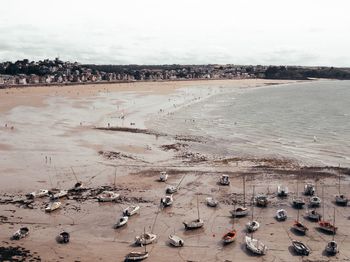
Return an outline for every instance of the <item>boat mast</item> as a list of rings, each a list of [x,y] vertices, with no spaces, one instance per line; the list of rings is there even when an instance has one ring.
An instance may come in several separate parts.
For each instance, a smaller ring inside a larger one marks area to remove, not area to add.
[[[245,173],[243,176],[243,199],[244,197],[243,202],[243,207],[246,207],[245,200],[246,195],[245,186],[246,179],[245,178]]]
[[[198,218],[198,222],[200,219],[199,207],[198,200],[198,193],[197,195],[197,208]]]
[[[115,170],[114,181],[114,192],[116,189],[116,177],[117,173],[117,169],[115,166]]]
[[[337,176],[339,176],[339,180],[338,185],[339,197],[341,195],[340,191],[341,185],[340,186],[341,180],[340,174]]]
[[[334,207],[333,222],[333,235],[332,240],[334,241],[336,231],[335,233],[335,207]]]
[[[252,219],[251,224],[254,220],[254,204],[255,190],[255,185],[253,186],[253,190],[252,205]],[[251,233],[251,239],[253,239],[253,230]]]
[[[324,213],[324,201],[325,203],[324,194],[324,185],[322,185],[322,212],[323,220],[325,220]]]

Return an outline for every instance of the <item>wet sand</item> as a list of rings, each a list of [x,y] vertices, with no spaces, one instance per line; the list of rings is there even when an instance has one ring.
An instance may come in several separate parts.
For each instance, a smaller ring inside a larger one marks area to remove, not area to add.
[[[93,198],[75,200],[73,196],[62,200],[63,208],[48,215],[42,209],[49,199],[36,199],[32,208],[24,208],[18,204],[0,203],[1,246],[22,246],[44,261],[123,261],[125,255],[132,250],[144,250],[133,245],[135,236],[143,232],[144,228],[158,234],[158,242],[148,246],[151,261],[291,261],[301,260],[290,249],[291,239],[301,239],[311,247],[310,261],[330,261],[323,253],[325,245],[332,237],[316,230],[316,224],[306,221],[311,231],[305,236],[294,235],[290,228],[298,212],[290,206],[291,196],[295,194],[297,181],[301,192],[304,182],[319,179],[318,192],[322,184],[328,185],[325,191],[325,218],[331,218],[334,206],[332,202],[337,190],[338,174],[342,175],[342,189],[345,193],[349,183],[346,169],[300,169],[299,164],[291,160],[243,159],[228,156],[220,160],[208,152],[196,152],[196,144],[205,142],[205,137],[191,137],[163,134],[160,129],[147,133],[116,130],[107,127],[118,127],[147,129],[147,122],[160,116],[171,115],[174,110],[197,102],[219,93],[225,88],[245,88],[272,83],[287,83],[287,81],[241,80],[227,81],[208,81],[98,85],[43,87],[0,90],[0,177],[0,200],[9,197],[20,197],[39,188],[71,188],[76,181],[75,176],[89,188],[94,189],[104,185],[113,186],[116,171],[116,187],[123,199],[118,203],[99,203]],[[255,208],[255,217],[261,224],[261,228],[254,235],[268,245],[270,251],[262,258],[252,256],[244,247],[245,224],[250,218],[231,219],[229,212],[233,207],[235,196],[242,202],[242,174],[247,176],[247,205],[251,197],[253,184],[257,193],[268,193],[271,203],[267,209]],[[336,239],[340,245],[341,252],[336,257],[337,262],[349,260],[350,250],[347,207],[336,207],[336,223],[339,229]],[[141,206],[140,214],[132,217],[126,227],[116,230],[112,228],[124,207],[136,203]],[[164,209],[159,208],[160,197],[164,196],[166,184],[175,185],[185,176],[178,193],[174,194],[174,206]],[[206,223],[203,229],[189,232],[185,231],[182,222],[197,217],[196,200],[198,194],[200,215]],[[239,233],[235,243],[224,247],[221,242],[222,235],[234,224]],[[22,225],[28,226],[32,232],[27,238],[17,241],[10,241],[10,235]],[[291,192],[289,199],[280,200],[275,196],[278,183],[288,184]],[[174,248],[168,245],[168,235],[175,232],[185,240],[184,248]],[[56,244],[55,237],[63,228],[71,233],[71,242],[67,245]],[[290,216],[286,222],[277,222],[274,218],[277,208],[285,208]],[[216,184],[222,173],[229,173],[232,186],[224,187]],[[209,196],[215,196],[220,202],[219,207],[214,209],[206,206],[204,199]],[[170,175],[166,183],[157,182],[161,170],[167,170]],[[95,127],[108,128],[102,131]]]

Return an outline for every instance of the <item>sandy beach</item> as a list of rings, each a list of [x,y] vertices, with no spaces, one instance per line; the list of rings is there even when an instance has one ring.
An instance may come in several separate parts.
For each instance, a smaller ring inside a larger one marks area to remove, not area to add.
[[[150,256],[147,261],[341,261],[350,261],[349,220],[348,207],[339,207],[334,204],[334,197],[338,192],[338,182],[341,177],[341,191],[346,193],[349,185],[349,168],[304,166],[294,159],[283,158],[277,159],[214,154],[205,147],[206,137],[187,136],[186,132],[174,134],[165,132],[153,124],[185,108],[190,108],[197,103],[234,89],[241,89],[272,85],[287,85],[296,81],[250,79],[242,80],[125,83],[119,84],[14,88],[0,90],[0,235],[1,247],[0,254],[7,258],[22,248],[27,252],[17,261],[123,261],[128,252],[144,249],[134,245],[135,236],[146,230],[157,234],[157,242],[147,246]],[[319,196],[324,185],[325,220],[333,220],[333,207],[336,207],[336,225],[340,228],[335,237],[341,252],[334,257],[328,257],[323,249],[332,236],[321,232],[315,223],[303,218],[307,208],[300,211],[300,217],[310,229],[305,237],[292,232],[291,228],[298,211],[291,206],[292,197],[302,191],[306,182],[314,183]],[[247,251],[244,243],[245,225],[251,216],[235,219],[229,215],[236,201],[243,205],[242,177],[246,178],[246,204],[250,208],[254,185],[256,193],[267,193],[270,202],[267,208],[255,208],[254,217],[262,224],[254,236],[265,243],[269,250],[265,256],[259,258]],[[77,181],[81,181],[86,189],[80,193],[70,195],[62,200],[62,209],[46,214],[44,208],[49,198],[41,198],[29,203],[24,201],[25,194],[43,188],[71,189]],[[123,209],[132,204],[140,204],[140,213],[131,217],[125,227],[118,229],[113,228]],[[183,179],[171,207],[161,209],[159,203],[167,185],[176,185]],[[116,203],[99,203],[95,197],[105,187],[111,188],[122,196]],[[204,228],[192,231],[185,231],[182,221],[197,218],[197,195],[199,202],[200,217],[204,220]],[[312,250],[309,257],[298,257],[291,247],[291,239],[303,240]],[[224,247],[220,238],[233,226],[238,230],[236,242]],[[18,241],[10,240],[11,235],[21,226],[27,226],[30,230],[29,236]],[[169,245],[168,236],[174,232],[185,240],[184,247],[176,248]],[[71,239],[68,245],[57,244],[55,237],[63,230],[70,232]],[[283,200],[277,197],[277,188],[279,184],[288,185],[291,195]],[[278,208],[284,208],[288,213],[288,220],[279,223],[274,217]],[[229,174],[231,186],[220,186],[218,182],[221,174]],[[211,195],[220,202],[217,208],[208,207],[205,201]],[[167,171],[170,177],[165,183],[158,181],[160,171]],[[186,122],[194,119],[185,119],[182,124],[184,132],[188,127]]]

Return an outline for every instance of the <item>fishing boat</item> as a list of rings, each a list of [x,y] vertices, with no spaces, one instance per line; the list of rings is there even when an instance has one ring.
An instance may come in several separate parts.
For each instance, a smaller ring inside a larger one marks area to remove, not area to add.
[[[253,190],[252,205],[252,212],[251,219],[250,221],[246,223],[246,227],[247,231],[251,233],[251,232],[255,232],[260,226],[259,222],[254,220],[254,200],[255,190],[255,186],[253,186]]]
[[[30,199],[39,198],[46,196],[48,196],[49,191],[46,189],[40,189],[38,190],[27,194],[26,197]]]
[[[160,199],[162,200],[160,202],[163,207],[167,207],[172,205],[173,203],[173,198],[171,194],[170,196],[166,196]]]
[[[335,196],[335,201],[337,205],[342,206],[347,206],[348,202],[348,198],[344,195],[341,192],[341,177],[339,174],[338,190],[338,195]]]
[[[326,253],[331,256],[332,256],[336,255],[339,251],[337,242],[335,240],[335,233],[336,233],[335,231],[333,232],[332,241],[328,242],[325,248]],[[334,209],[333,222],[334,228],[335,230],[335,207]]]
[[[322,214],[323,220],[320,220],[318,221],[319,229],[327,233],[332,234],[336,234],[337,228],[331,222],[324,220],[324,203],[323,201],[322,208]],[[324,198],[324,185],[322,188],[322,198]]]
[[[305,183],[304,190],[304,195],[309,196],[313,196],[315,192],[315,186],[313,184],[309,183],[307,183],[306,185]]]
[[[169,243],[174,246],[176,247],[180,247],[184,246],[184,241],[183,239],[179,237],[174,234],[170,235],[169,236]]]
[[[159,181],[162,182],[166,182],[168,178],[168,175],[166,171],[164,171],[160,172],[160,174]]]
[[[245,236],[245,241],[247,249],[251,251],[253,253],[257,255],[265,255],[267,251],[267,246],[257,239],[254,239],[253,236]]]
[[[287,197],[289,192],[288,187],[283,185],[278,185],[277,190],[277,195],[280,197]]]
[[[220,178],[219,182],[221,185],[225,185],[226,186],[230,185],[230,183],[229,176],[227,175],[222,175]]]
[[[23,227],[21,228],[14,233],[11,238],[13,240],[19,240],[26,237],[27,235],[28,237],[29,231],[28,227]]]
[[[124,209],[123,211],[123,215],[126,216],[131,216],[137,214],[139,212],[140,206],[136,205],[131,205],[133,206],[130,206]]]
[[[52,212],[60,208],[62,204],[60,201],[51,201],[50,203],[46,205],[45,210],[47,212]]]
[[[318,222],[319,221],[321,220],[322,216],[321,214],[314,209],[310,209],[312,210],[308,210],[306,213],[306,216],[309,220]]]
[[[237,206],[236,208],[236,204],[234,209],[229,211],[233,218],[238,217],[243,217],[247,215],[248,215],[249,212],[247,207],[246,206],[246,199],[245,180],[245,174],[243,177],[243,206]],[[234,202],[237,203],[237,200]]]
[[[197,219],[190,221],[184,221],[183,223],[185,227],[186,230],[189,230],[201,228],[204,226],[204,222],[200,217],[199,207],[198,202],[198,194],[197,197]]]
[[[309,230],[304,224],[299,221],[299,211],[298,209],[297,218],[294,222],[293,227],[292,225],[292,229],[300,233],[305,235],[308,230]]]
[[[153,243],[157,239],[157,235],[152,233],[144,232],[144,233],[140,235],[135,237],[135,244],[140,245],[147,245]]]
[[[276,219],[279,221],[285,221],[287,218],[287,214],[286,210],[282,209],[278,209],[280,210],[277,210],[276,215]]]
[[[70,234],[68,232],[64,231],[62,231],[57,237],[56,239],[58,243],[65,244],[69,243],[70,239]]]
[[[218,201],[212,197],[208,197],[207,199],[206,197],[206,202],[209,207],[217,207],[218,203]]]
[[[304,256],[308,256],[310,253],[310,249],[305,244],[300,241],[294,240],[292,240],[292,245],[295,251],[300,255]]]
[[[317,196],[312,196],[310,199],[310,207],[319,207],[321,203],[321,198],[320,198]]]
[[[116,224],[114,226],[115,228],[119,228],[122,227],[127,224],[128,220],[129,217],[127,216],[122,216],[122,217],[118,219]]]
[[[255,200],[256,200],[257,207],[258,206],[263,207],[266,207],[268,204],[268,199],[266,195],[262,194],[258,195],[257,195]]]
[[[48,193],[50,197],[51,200],[53,200],[65,197],[68,195],[68,191],[66,190],[53,189],[48,192]]]
[[[121,195],[112,191],[103,191],[97,198],[99,202],[112,202],[117,200],[120,196]]]

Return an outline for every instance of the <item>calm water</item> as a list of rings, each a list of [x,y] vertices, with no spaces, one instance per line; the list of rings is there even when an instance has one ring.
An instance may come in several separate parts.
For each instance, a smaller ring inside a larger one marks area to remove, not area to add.
[[[326,82],[315,82],[247,89],[223,89],[221,93],[188,107],[180,109],[171,117],[157,120],[162,129],[174,134],[186,134],[204,136],[208,136],[208,142],[197,149],[208,150],[215,154],[229,156],[276,156],[293,158],[308,164],[324,164],[350,166],[350,81],[328,81]],[[188,121],[195,118],[195,122]]]

